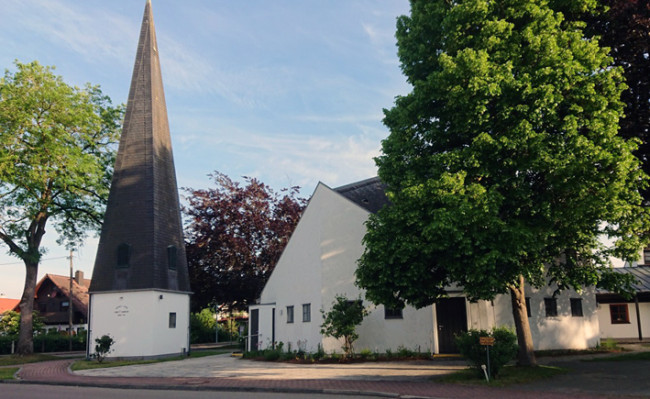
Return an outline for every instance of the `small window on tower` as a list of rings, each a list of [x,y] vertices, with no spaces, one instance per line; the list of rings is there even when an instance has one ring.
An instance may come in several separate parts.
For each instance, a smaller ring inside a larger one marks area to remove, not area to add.
[[[128,268],[130,265],[131,245],[123,243],[118,246],[117,251],[117,261],[116,268]]]
[[[167,247],[168,268],[171,270],[176,270],[177,260],[177,248],[173,245],[171,245]]]

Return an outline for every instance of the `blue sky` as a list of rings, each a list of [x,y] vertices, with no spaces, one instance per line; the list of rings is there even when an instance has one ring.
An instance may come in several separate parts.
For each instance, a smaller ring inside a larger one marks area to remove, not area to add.
[[[211,185],[207,174],[217,170],[239,180],[242,175],[255,177],[277,189],[299,184],[303,196],[309,196],[319,181],[333,187],[374,176],[377,172],[372,157],[379,155],[380,143],[389,133],[381,122],[383,108],[391,107],[396,96],[408,93],[409,87],[400,71],[394,35],[396,17],[409,12],[408,0],[276,0],[272,1],[190,0],[152,0],[179,187],[205,188]],[[13,70],[14,59],[25,63],[36,59],[44,65],[53,65],[67,83],[80,86],[88,82],[99,85],[116,103],[126,102],[145,0],[0,0],[0,68]],[[19,298],[24,282],[24,268],[16,258],[5,256],[3,246],[0,255],[0,296]],[[45,246],[48,250],[40,267],[39,278],[47,273],[68,275],[69,265],[65,251],[55,245],[55,233],[52,227],[46,235]],[[97,241],[91,236],[76,256],[75,267],[91,276]]]

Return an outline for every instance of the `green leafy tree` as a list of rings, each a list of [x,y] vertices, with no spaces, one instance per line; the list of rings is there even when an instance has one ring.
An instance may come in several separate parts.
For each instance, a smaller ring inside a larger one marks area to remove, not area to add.
[[[103,95],[98,87],[87,85],[82,89],[66,84],[61,77],[53,74],[53,68],[43,66],[36,62],[26,64],[15,62],[16,72],[6,71],[0,82],[0,238],[10,253],[23,261],[26,272],[24,289],[19,307],[22,315],[17,352],[22,355],[33,353],[33,326],[32,311],[39,262],[44,251],[41,244],[49,221],[58,234],[60,243],[72,248],[78,246],[88,230],[98,228],[101,223],[109,186],[122,113],[122,107],[112,107],[109,98]]]
[[[190,316],[190,339],[191,343],[201,343],[214,342],[216,338],[216,315],[211,309],[205,308],[199,312],[191,313]]]
[[[332,304],[332,308],[327,312],[320,310],[323,314],[324,320],[321,326],[321,333],[326,336],[338,339],[343,339],[343,348],[345,357],[353,355],[354,351],[353,344],[359,337],[356,328],[363,320],[368,313],[363,306],[361,298],[357,300],[349,300],[344,296],[337,295]]]
[[[569,21],[541,0],[486,1],[411,1],[411,16],[401,16],[397,24],[398,53],[403,71],[414,90],[396,99],[395,107],[385,112],[384,122],[391,131],[376,162],[392,205],[369,217],[365,248],[355,275],[369,300],[396,308],[406,302],[421,308],[446,296],[446,287],[457,282],[470,300],[491,299],[500,294],[510,294],[519,348],[519,365],[536,365],[525,303],[525,282],[536,288],[554,282],[559,290],[595,285],[622,292],[630,290],[630,279],[610,272],[610,255],[633,260],[647,239],[642,235],[649,230],[647,213],[641,206],[640,189],[646,186],[646,178],[632,152],[638,145],[616,135],[623,108],[619,93],[625,88],[620,69],[615,67],[596,39],[584,37],[579,21]],[[609,237],[615,245],[602,244],[601,237]],[[586,9],[592,2],[579,2]]]
[[[19,333],[20,327],[21,314],[15,311],[7,311],[0,315],[0,335],[5,335],[18,337]],[[37,311],[33,311],[32,319],[33,321],[33,330],[38,332],[42,331],[45,325],[43,319]]]
[[[650,41],[649,37],[650,27],[650,2],[646,0],[599,0],[600,6],[593,8],[580,7],[580,2],[576,3],[562,0],[553,0],[551,4],[561,10],[568,19],[584,19],[586,23],[585,29],[586,35],[597,35],[602,46],[608,47],[614,65],[622,68],[627,88],[621,93],[621,99],[625,105],[624,111],[625,117],[620,120],[619,134],[625,138],[637,138],[641,141],[635,153],[640,160],[645,174],[650,174],[650,56]],[[647,187],[642,191],[646,204],[650,204],[650,191]]]

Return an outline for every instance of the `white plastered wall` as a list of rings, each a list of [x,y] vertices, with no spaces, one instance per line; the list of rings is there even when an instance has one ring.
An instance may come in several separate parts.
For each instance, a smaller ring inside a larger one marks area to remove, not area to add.
[[[292,350],[301,349],[314,352],[320,342],[320,327],[322,317],[319,311],[321,304],[320,291],[321,287],[320,256],[321,231],[320,227],[325,214],[328,188],[319,183],[294,231],[273,272],[263,290],[260,299],[261,304],[273,303],[275,308],[275,342],[283,342],[286,350],[290,345]],[[271,345],[272,325],[270,321],[271,307],[260,308],[260,317],[259,334],[264,338],[260,340],[259,349],[265,349]],[[302,322],[302,304],[310,304],[311,314],[311,322]],[[286,306],[294,306],[294,323],[287,323]]]
[[[611,338],[628,339],[638,339],[639,337],[637,317],[637,313],[635,303],[629,303],[621,302],[615,304],[623,305],[627,305],[629,318],[629,323],[619,324],[611,324],[610,303],[599,303],[597,312],[600,325],[601,339]],[[639,303],[639,310],[641,317],[641,322],[642,336],[645,338],[650,336],[650,303],[642,303]]]
[[[91,293],[90,302],[89,349],[90,356],[94,353],[95,339],[105,335],[110,335],[115,342],[108,357],[123,358],[135,357],[140,358],[163,356],[183,353],[189,350],[189,294],[155,290],[145,290],[141,291],[132,291]],[[170,313],[176,313],[176,328],[169,328]]]
[[[599,342],[599,325],[596,310],[595,292],[593,288],[585,288],[580,295],[572,290],[566,290],[556,297],[557,301],[557,316],[546,317],[544,298],[551,298],[555,288],[547,286],[537,290],[526,285],[526,296],[530,297],[531,309],[531,316],[529,320],[535,350],[564,349],[583,349],[595,347]],[[514,330],[511,299],[509,295],[500,295],[494,300],[497,325],[510,327]],[[583,317],[571,316],[570,298],[582,298]]]

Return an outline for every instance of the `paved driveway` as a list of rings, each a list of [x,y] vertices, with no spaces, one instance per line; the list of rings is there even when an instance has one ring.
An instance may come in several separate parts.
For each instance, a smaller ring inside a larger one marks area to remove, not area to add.
[[[436,375],[446,374],[466,367],[466,362],[459,360],[443,360],[376,363],[372,362],[352,364],[295,364],[275,362],[264,362],[252,361],[233,357],[226,354],[207,357],[142,365],[79,371],[75,374],[88,376],[103,377],[191,377],[214,378],[270,379],[274,380],[301,379],[384,380],[409,380],[426,379]]]

